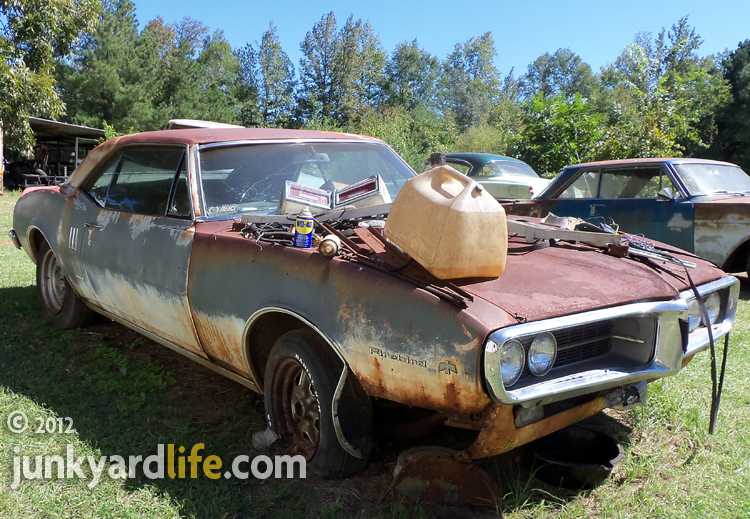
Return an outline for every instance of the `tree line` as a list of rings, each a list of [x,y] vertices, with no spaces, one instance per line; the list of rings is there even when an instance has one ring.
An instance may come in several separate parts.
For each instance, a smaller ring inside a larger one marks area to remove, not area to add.
[[[163,129],[171,118],[203,119],[252,126],[319,129],[367,134],[384,139],[416,169],[432,151],[472,151],[511,155],[526,161],[539,172],[551,177],[570,163],[609,159],[657,156],[693,156],[732,161],[750,170],[750,39],[740,43],[734,51],[703,57],[699,52],[702,40],[685,16],[656,35],[641,33],[611,62],[596,72],[575,53],[564,48],[539,56],[522,74],[502,73],[493,65],[497,52],[490,31],[457,45],[442,59],[421,48],[416,40],[403,42],[387,53],[370,23],[350,16],[341,23],[332,12],[323,15],[300,42],[301,59],[296,65],[282,48],[273,22],[257,41],[233,50],[220,30],[212,31],[201,22],[187,18],[171,25],[156,17],[139,30],[134,4],[127,0],[59,0],[69,7],[47,26],[63,26],[59,45],[48,48],[44,67],[36,66],[17,39],[32,21],[17,21],[17,31],[0,33],[1,66],[26,69],[48,78],[38,86],[43,95],[19,101],[12,107],[0,100],[0,118],[12,121],[20,106],[27,115],[54,116],[66,122],[106,128],[109,133]],[[20,150],[29,145],[22,128],[6,129],[6,146]],[[9,8],[40,3],[44,0],[22,0],[0,7],[0,14],[13,21]]]

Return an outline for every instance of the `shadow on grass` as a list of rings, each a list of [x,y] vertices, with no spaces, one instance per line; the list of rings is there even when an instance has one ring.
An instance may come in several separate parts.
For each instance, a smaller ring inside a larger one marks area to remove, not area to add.
[[[35,287],[0,288],[0,385],[53,411],[59,417],[70,417],[81,440],[100,450],[102,456],[153,455],[159,444],[184,446],[187,455],[194,444],[204,443],[203,457],[214,454],[223,459],[222,474],[228,469],[233,458],[242,453],[254,458],[250,435],[264,425],[262,401],[251,391],[164,348],[117,324],[102,322],[84,330],[63,332],[49,327],[39,316]],[[199,517],[268,516],[305,517],[311,511],[300,481],[268,480],[209,479],[200,471],[197,479],[146,479],[140,466],[137,478],[127,480],[126,487],[138,488],[149,484],[178,505],[182,515]]]
[[[237,455],[256,456],[251,443],[252,433],[265,427],[262,398],[249,390],[121,326],[104,320],[85,330],[63,332],[49,327],[40,317],[35,286],[0,289],[0,385],[53,411],[59,417],[70,417],[81,440],[100,450],[102,456],[154,455],[159,444],[185,447],[185,457],[196,443],[206,444],[201,456],[217,455],[222,459],[222,475]],[[416,445],[443,444],[457,448],[468,446],[474,438],[459,429],[439,428],[430,436],[416,440],[378,439],[372,462],[364,473],[345,481],[329,482],[312,477],[305,480],[210,479],[199,469],[197,479],[147,479],[139,466],[137,478],[127,480],[126,487],[133,490],[149,485],[178,506],[182,516],[208,517],[301,517],[326,515],[361,516],[447,516],[482,516],[493,511],[469,510],[381,503],[392,480],[390,474],[400,451]],[[580,493],[551,487],[534,479],[520,449],[481,462],[501,486],[503,495],[497,506],[505,513],[542,503],[563,503],[577,497]],[[586,421],[586,426],[605,431],[627,444],[629,428],[602,413]],[[283,450],[275,445],[267,455],[282,454]]]

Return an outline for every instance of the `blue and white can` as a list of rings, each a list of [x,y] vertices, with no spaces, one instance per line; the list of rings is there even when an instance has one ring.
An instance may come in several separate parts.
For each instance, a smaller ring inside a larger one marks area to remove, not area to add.
[[[314,219],[308,207],[305,207],[297,216],[295,225],[294,246],[297,248],[311,248],[314,228]]]

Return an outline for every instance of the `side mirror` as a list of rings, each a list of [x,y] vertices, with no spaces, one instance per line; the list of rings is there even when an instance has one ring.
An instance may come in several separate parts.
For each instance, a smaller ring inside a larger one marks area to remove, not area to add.
[[[666,187],[665,187],[657,193],[658,198],[661,200],[670,200],[670,201],[674,199],[674,196],[670,188]]]

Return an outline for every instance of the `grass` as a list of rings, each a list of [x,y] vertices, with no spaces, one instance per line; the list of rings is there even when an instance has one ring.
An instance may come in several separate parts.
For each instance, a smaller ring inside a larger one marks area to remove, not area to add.
[[[707,435],[711,388],[708,355],[703,353],[676,377],[650,384],[649,407],[598,416],[599,424],[620,438],[626,455],[606,482],[592,491],[574,492],[552,487],[535,480],[517,452],[482,462],[485,469],[497,479],[503,494],[490,509],[468,510],[381,500],[391,481],[389,472],[399,449],[379,442],[373,464],[363,474],[339,483],[313,479],[287,481],[196,478],[150,480],[142,476],[122,481],[103,476],[97,486],[88,489],[88,480],[30,480],[11,490],[14,447],[24,456],[64,454],[69,443],[77,456],[152,455],[159,444],[191,445],[205,442],[205,454],[217,454],[226,462],[238,454],[254,455],[250,435],[263,427],[263,403],[257,395],[113,323],[101,322],[86,330],[64,332],[48,327],[40,318],[35,288],[34,264],[6,241],[17,193],[7,192],[0,199],[0,518],[126,517],[130,518],[339,517],[489,517],[501,515],[508,518],[640,517],[750,517],[750,376],[750,292],[745,285],[731,342],[726,383],[715,435]],[[73,434],[11,433],[5,423],[9,414],[20,409],[32,420],[60,417],[72,417]]]

